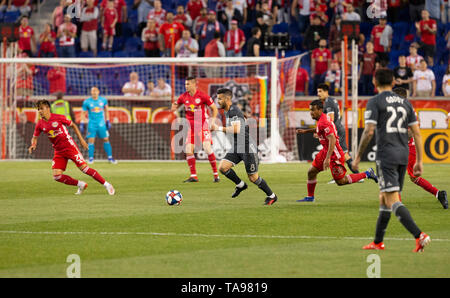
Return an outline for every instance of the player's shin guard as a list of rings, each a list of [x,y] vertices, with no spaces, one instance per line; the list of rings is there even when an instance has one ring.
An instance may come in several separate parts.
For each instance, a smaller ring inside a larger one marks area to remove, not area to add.
[[[308,179],[307,184],[308,197],[314,197],[315,188],[317,183],[317,180],[309,180]]]
[[[62,174],[61,175],[57,175],[53,176],[53,177],[55,181],[69,185],[76,186],[78,185],[78,180],[72,178],[72,177]]]
[[[375,235],[374,243],[377,244],[383,242],[384,237],[386,229],[388,225],[391,215],[391,209],[384,205],[381,205],[379,215],[377,221]]]
[[[81,171],[84,173],[92,177],[97,181],[103,185],[105,183],[105,179],[95,170],[87,166]]]
[[[222,172],[222,174],[232,181],[237,185],[241,183],[242,181],[237,175],[233,169],[229,169],[228,171],[224,172]]]
[[[94,143],[88,143],[88,155],[89,159],[93,159],[94,157],[95,146]]]
[[[111,159],[112,157],[112,148],[110,143],[108,142],[104,142],[103,145],[104,150],[107,155],[108,159]]]
[[[421,231],[416,224],[412,218],[408,209],[400,202],[397,202],[392,205],[392,211],[397,217],[401,223],[416,239],[420,237]]]
[[[268,185],[265,180],[260,177],[257,177],[259,178],[255,181],[253,183],[258,186],[261,190],[265,192],[265,193],[268,197],[273,196],[274,196],[274,194]]]
[[[197,178],[196,169],[196,162],[195,155],[187,155],[186,159],[189,167],[190,168],[191,176]]]
[[[208,155],[208,159],[210,163],[213,173],[214,177],[217,178],[218,176],[216,161],[216,158],[214,153],[212,153]]]
[[[437,197],[438,191],[440,191],[429,182],[427,180],[420,177],[419,177],[413,182],[428,192],[432,194],[436,197]]]
[[[365,172],[361,172],[363,173],[359,173],[347,175],[348,184],[356,183],[357,182],[363,179],[367,178],[367,176]]]

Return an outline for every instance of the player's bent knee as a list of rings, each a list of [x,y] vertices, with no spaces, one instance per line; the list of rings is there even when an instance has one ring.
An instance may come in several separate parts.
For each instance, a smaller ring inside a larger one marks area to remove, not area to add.
[[[258,180],[259,176],[258,173],[254,173],[256,174],[249,174],[248,177],[251,182],[254,183]]]
[[[223,160],[222,160],[219,165],[219,168],[218,168],[221,173],[224,174],[230,170],[232,168],[233,164],[227,161]]]

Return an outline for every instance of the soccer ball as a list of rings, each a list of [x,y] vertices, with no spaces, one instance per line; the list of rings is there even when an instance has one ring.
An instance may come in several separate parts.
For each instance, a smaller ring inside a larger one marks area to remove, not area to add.
[[[166,195],[166,201],[168,205],[180,205],[182,201],[182,196],[180,192],[176,190],[170,190]]]

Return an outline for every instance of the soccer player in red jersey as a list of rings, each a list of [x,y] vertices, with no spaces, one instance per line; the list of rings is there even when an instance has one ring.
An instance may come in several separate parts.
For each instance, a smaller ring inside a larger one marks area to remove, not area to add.
[[[196,160],[194,154],[195,145],[200,140],[205,151],[208,156],[208,159],[211,165],[214,177],[214,182],[219,182],[215,155],[212,149],[212,138],[207,119],[207,105],[212,109],[211,123],[214,123],[218,113],[218,109],[210,96],[197,89],[197,83],[196,78],[191,76],[186,78],[185,82],[186,92],[181,95],[176,102],[172,103],[172,111],[176,111],[180,105],[184,104],[186,114],[186,118],[189,122],[190,126],[186,142],[186,158],[192,176],[183,182],[198,182],[198,179],[196,171]]]
[[[83,148],[87,150],[88,146],[82,136],[78,128],[73,122],[62,115],[52,114],[50,108],[50,103],[46,100],[39,100],[36,105],[41,118],[37,124],[31,141],[31,145],[28,150],[30,154],[36,149],[38,137],[42,131],[46,133],[55,151],[52,163],[53,175],[54,180],[61,183],[78,187],[77,195],[81,194],[88,186],[86,182],[74,179],[71,177],[62,173],[66,170],[67,163],[70,158],[82,172],[92,177],[104,186],[110,195],[114,195],[115,191],[112,185],[106,181],[96,170],[88,167],[78,147],[67,130],[66,126],[72,127],[78,137]]]
[[[448,203],[447,194],[445,190],[439,190],[424,178],[414,175],[414,166],[416,162],[416,149],[414,139],[412,136],[412,133],[410,129],[408,129],[409,143],[408,141],[409,152],[407,170],[409,176],[411,181],[425,190],[430,193],[439,200],[444,209],[448,209]],[[407,93],[406,89],[401,87],[396,88],[392,91],[401,97],[407,99]]]
[[[308,172],[308,179],[307,186],[308,196],[296,202],[314,202],[314,193],[317,182],[316,178],[319,172],[330,168],[334,180],[338,186],[355,183],[363,179],[368,178],[373,180],[378,183],[378,179],[371,167],[365,172],[346,175],[345,160],[345,155],[339,143],[339,138],[334,124],[328,116],[323,111],[323,104],[321,100],[315,100],[310,103],[310,113],[312,118],[317,121],[316,129],[316,133],[323,148],[316,156]],[[296,131],[301,134],[309,131],[300,129]]]

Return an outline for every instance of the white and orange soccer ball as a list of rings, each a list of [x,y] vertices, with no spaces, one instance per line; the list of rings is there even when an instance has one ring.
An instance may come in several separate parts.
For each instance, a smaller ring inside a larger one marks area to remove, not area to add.
[[[166,201],[168,205],[180,205],[182,201],[182,196],[180,192],[176,190],[170,190],[166,195]]]

